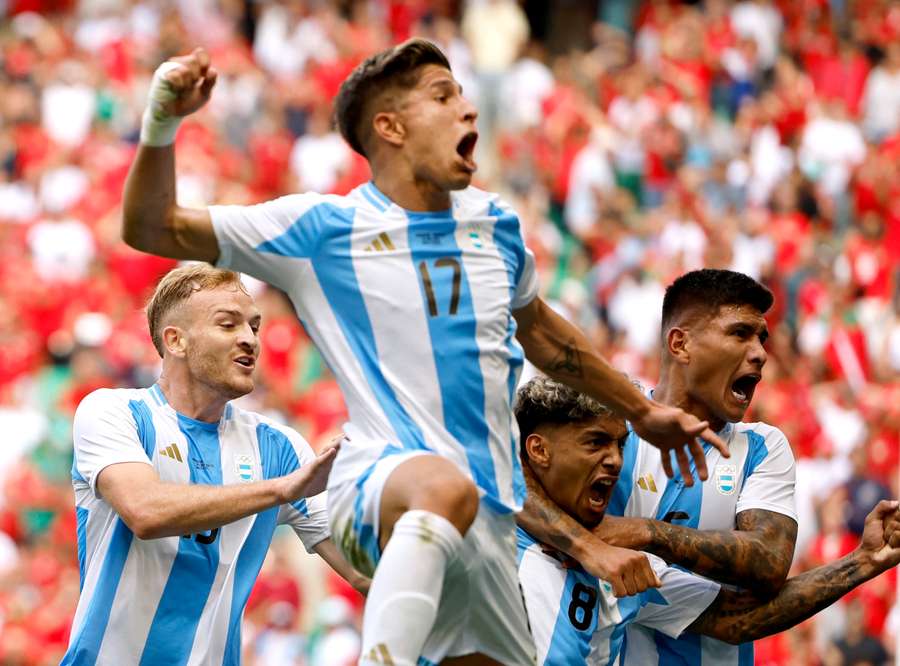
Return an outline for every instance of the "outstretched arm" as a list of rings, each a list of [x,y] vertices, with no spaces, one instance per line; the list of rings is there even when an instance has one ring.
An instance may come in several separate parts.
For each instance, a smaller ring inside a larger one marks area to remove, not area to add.
[[[208,53],[197,48],[191,55],[172,59],[160,67],[154,75],[150,93],[151,100],[142,122],[141,141],[126,181],[123,202],[123,237],[126,243],[141,251],[179,259],[192,259],[213,262],[218,258],[219,250],[208,211],[204,209],[190,209],[177,206],[175,187],[174,135],[181,118],[201,108],[208,100],[216,80],[216,71],[211,67]]]
[[[835,562],[790,578],[775,598],[762,603],[751,592],[741,591],[721,590],[716,600],[686,631],[700,633],[734,644],[751,641],[785,630],[803,621],[833,603],[845,594],[862,583],[897,565],[900,560],[899,540],[888,536],[896,530],[898,519],[898,501],[881,501],[868,516],[861,543],[855,551]]]
[[[369,578],[358,572],[353,568],[341,554],[331,539],[327,538],[316,545],[313,549],[334,571],[349,583],[352,587],[365,596],[367,595],[371,582]]]
[[[624,375],[613,368],[595,349],[580,330],[555,312],[541,298],[536,298],[526,306],[513,312],[518,324],[517,337],[528,359],[549,376],[596,399],[630,421],[637,434],[661,450],[662,462],[668,475],[673,476],[670,452],[674,452],[686,484],[693,485],[693,476],[685,449],[686,444],[695,461],[698,475],[702,481],[708,477],[703,448],[698,438],[702,438],[720,450],[725,457],[729,456],[727,445],[703,422],[677,408],[663,405],[647,398]]]
[[[126,462],[109,465],[100,471],[97,478],[97,490],[138,538],[146,539],[202,533],[270,508],[322,492],[326,486],[329,472],[337,449],[332,446],[308,464],[285,476],[251,483],[219,486],[199,484],[179,484],[162,481],[152,466],[138,462]]]
[[[651,519],[606,517],[594,531],[594,536],[612,545],[649,551],[670,563],[679,565],[693,572],[723,583],[738,585],[751,590],[759,598],[769,598],[777,594],[785,582],[791,565],[797,533],[797,523],[791,517],[775,512],[751,508],[736,515],[735,530],[698,530]]]

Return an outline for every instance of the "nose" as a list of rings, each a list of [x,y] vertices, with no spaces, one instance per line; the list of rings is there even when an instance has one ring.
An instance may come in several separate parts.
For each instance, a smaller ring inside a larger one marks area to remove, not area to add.
[[[623,464],[623,456],[617,441],[607,448],[601,460],[601,464],[607,474],[618,475],[621,471]]]
[[[247,350],[255,353],[259,343],[258,332],[254,331],[251,325],[248,323],[240,327],[238,338],[238,345]]]
[[[478,112],[474,104],[464,97],[462,97],[462,102],[461,109],[463,121],[473,123],[477,120]]]
[[[749,356],[748,360],[753,364],[758,366],[761,369],[767,361],[768,355],[762,343],[758,338],[754,338],[754,340],[751,344],[751,348],[749,352]]]

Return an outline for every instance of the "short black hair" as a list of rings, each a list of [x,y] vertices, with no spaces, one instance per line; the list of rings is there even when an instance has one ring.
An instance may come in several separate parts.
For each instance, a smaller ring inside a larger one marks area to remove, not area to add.
[[[608,407],[568,386],[543,375],[538,375],[518,389],[514,412],[520,430],[520,441],[524,451],[524,442],[539,426],[546,424],[561,425],[599,417],[613,416],[613,412]]]
[[[422,39],[410,39],[396,46],[373,55],[358,65],[342,84],[334,103],[334,118],[341,135],[356,152],[366,157],[365,146],[373,114],[372,105],[385,91],[398,88],[407,90],[415,86],[418,81],[418,70],[425,65],[434,64],[450,70],[450,64],[443,52],[432,42]]]
[[[722,306],[733,305],[749,305],[764,315],[771,307],[774,300],[772,292],[766,287],[747,275],[735,271],[716,269],[702,269],[689,272],[679,277],[666,289],[662,311],[662,323],[663,335],[677,317],[688,310],[699,310],[714,316]]]

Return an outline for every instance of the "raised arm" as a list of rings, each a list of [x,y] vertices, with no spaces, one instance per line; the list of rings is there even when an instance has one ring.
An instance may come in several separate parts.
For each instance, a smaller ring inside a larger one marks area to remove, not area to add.
[[[517,337],[528,359],[549,376],[600,401],[630,421],[637,434],[661,450],[662,462],[668,475],[672,476],[671,452],[674,452],[686,485],[693,485],[693,476],[685,449],[687,445],[695,462],[699,478],[705,480],[708,476],[703,448],[699,436],[720,450],[725,457],[729,456],[727,445],[703,422],[677,408],[663,405],[649,399],[624,375],[613,368],[595,349],[580,330],[554,311],[541,298],[535,298],[526,306],[514,312],[518,326]]]
[[[191,259],[215,262],[220,253],[207,209],[191,209],[178,206],[176,202],[174,136],[181,118],[201,108],[208,100],[216,80],[216,71],[211,67],[208,53],[198,48],[191,55],[172,59],[161,65],[154,75],[150,93],[150,102],[142,120],[141,139],[126,181],[123,202],[123,237],[126,243],[141,251],[178,259]]]
[[[895,566],[900,562],[900,550],[897,538],[886,536],[896,529],[898,521],[897,501],[881,501],[868,516],[861,543],[855,551],[835,562],[809,571],[789,579],[777,596],[763,603],[750,592],[722,589],[716,599],[686,631],[700,633],[735,644],[751,641],[785,630],[803,621],[833,603],[853,588]]]
[[[699,530],[651,519],[607,517],[595,530],[594,536],[612,545],[643,550],[656,554],[668,562],[723,583],[738,585],[752,590],[758,598],[769,598],[778,593],[787,578],[793,555],[797,532],[797,523],[791,517],[775,512],[751,508],[736,515],[735,530]]]
[[[152,466],[139,462],[126,462],[109,465],[98,473],[96,484],[99,495],[114,508],[116,512],[138,538],[146,539],[202,533],[276,506],[321,493],[324,489],[337,448],[327,449],[308,464],[285,476],[251,483],[220,486],[197,484],[178,484],[162,481]]]

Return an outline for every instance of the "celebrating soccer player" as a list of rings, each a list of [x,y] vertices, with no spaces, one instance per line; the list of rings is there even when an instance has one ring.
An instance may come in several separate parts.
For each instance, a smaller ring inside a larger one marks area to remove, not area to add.
[[[742,423],[767,358],[764,346],[768,333],[764,315],[774,302],[770,291],[749,277],[732,271],[703,269],[680,276],[665,292],[662,317],[662,354],[660,380],[651,397],[666,404],[678,406],[711,424],[729,445],[733,457],[723,461],[714,449],[707,452],[712,475],[705,483],[689,486],[680,474],[666,483],[659,454],[636,436],[630,439],[625,450],[624,469],[609,501],[609,517],[593,534],[561,515],[542,497],[540,485],[534,485],[524,519],[532,534],[586,563],[603,554],[596,541],[645,550],[719,582],[741,585],[764,597],[775,595],[785,582],[792,559],[797,530],[794,502],[795,461],[785,436],[776,428],[763,423]],[[629,630],[629,645],[643,644],[641,661],[625,657],[630,665],[682,663],[678,659],[692,660],[702,653],[704,663],[737,664],[752,655],[752,645],[734,646],[688,633],[677,640],[635,627]]]
[[[244,608],[278,524],[290,524],[310,552],[316,552],[361,591],[369,584],[344,561],[330,539],[323,491],[335,452],[332,447],[317,457],[298,433],[229,402],[254,390],[253,374],[259,349],[260,314],[235,273],[201,264],[173,270],[161,280],[147,308],[151,337],[163,361],[160,380],[149,389],[100,389],[85,397],[75,414],[73,481],[76,496],[78,549],[83,584],[64,664],[236,664],[241,658],[240,626]]]
[[[643,437],[675,457],[689,478],[688,449],[705,479],[704,453],[698,437],[728,451],[705,421],[646,398],[597,354],[582,333],[554,313],[538,296],[533,255],[524,247],[517,214],[497,196],[468,186],[475,171],[476,109],[463,96],[443,53],[428,41],[412,40],[366,59],[346,79],[334,104],[337,123],[348,144],[368,160],[374,179],[345,196],[298,194],[250,207],[230,206],[190,209],[176,205],[173,140],[181,117],[200,109],[210,96],[217,75],[203,49],[163,64],[154,75],[137,154],[125,187],[124,239],[138,249],[171,257],[204,260],[254,275],[285,291],[340,384],[350,414],[349,441],[342,446],[329,479],[329,514],[336,541],[355,567],[374,576],[364,615],[362,663],[411,665],[465,655],[512,665],[534,663],[535,656],[516,576],[514,513],[520,509],[525,493],[511,403],[524,352],[538,367],[612,406]],[[606,547],[598,572],[612,580],[637,579],[642,589],[659,583],[644,557],[631,550]]]
[[[898,503],[882,501],[868,514],[861,542],[855,551],[837,561],[789,579],[776,596],[764,600],[749,590],[726,587],[671,566],[653,554],[646,555],[663,584],[658,588],[617,599],[611,587],[555,549],[545,545],[520,526],[518,533],[520,578],[537,647],[539,663],[548,666],[625,663],[649,665],[657,663],[700,664],[752,663],[752,658],[742,656],[740,662],[730,662],[724,654],[702,657],[699,649],[690,654],[678,643],[681,652],[664,654],[653,641],[633,640],[636,631],[649,632],[672,641],[686,630],[698,639],[732,647],[787,629],[826,607],[851,589],[900,563],[900,545]],[[603,405],[547,377],[537,377],[521,388],[515,410],[519,422],[525,462],[549,497],[569,518],[589,530],[602,522],[622,470],[628,430],[625,422]],[[632,480],[626,476],[619,482],[627,485]]]

